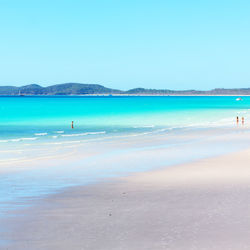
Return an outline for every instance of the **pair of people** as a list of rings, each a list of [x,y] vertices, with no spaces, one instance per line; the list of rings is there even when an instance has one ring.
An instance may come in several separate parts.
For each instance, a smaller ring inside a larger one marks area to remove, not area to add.
[[[241,119],[242,125],[244,125],[245,120],[243,116]],[[237,115],[236,120],[238,126],[239,123],[239,117]]]

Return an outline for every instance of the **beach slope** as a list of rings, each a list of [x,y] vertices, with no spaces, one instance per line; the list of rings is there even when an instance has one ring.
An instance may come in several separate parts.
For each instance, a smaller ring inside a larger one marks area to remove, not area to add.
[[[0,232],[1,238],[10,243],[1,249],[34,249],[59,250],[100,249],[104,250],[121,249],[138,250],[142,249],[199,250],[224,250],[238,250],[249,249],[250,241],[250,150],[242,152],[199,161],[187,164],[154,171],[136,174],[129,177],[116,179],[98,184],[70,189],[41,201],[36,206],[14,213],[22,213],[23,216],[13,216],[2,222],[6,224],[8,231]]]

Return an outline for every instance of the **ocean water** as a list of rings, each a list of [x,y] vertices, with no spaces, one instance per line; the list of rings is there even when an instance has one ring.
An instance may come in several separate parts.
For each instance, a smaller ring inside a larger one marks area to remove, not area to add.
[[[137,132],[141,129],[150,131],[159,128],[170,128],[192,126],[208,126],[231,125],[233,124],[237,115],[247,117],[249,115],[250,101],[250,97],[244,97],[242,101],[236,101],[236,97],[147,97],[90,97],[60,96],[36,97],[29,96],[25,97],[0,97],[0,143],[9,142],[28,141],[49,139],[52,140],[58,140],[68,136],[92,137],[95,133],[101,135],[109,133],[124,133]],[[71,129],[71,121],[74,121],[74,130]]]
[[[106,96],[94,97],[66,96],[46,96],[36,97],[27,96],[23,97],[0,97],[0,215],[14,209],[29,205],[38,197],[43,197],[67,187],[92,183],[104,178],[162,167],[234,151],[240,149],[249,147],[250,97],[243,97],[241,101],[237,101],[235,96],[221,97],[125,97]],[[245,117],[245,124],[236,126],[236,116]],[[74,130],[70,127],[74,120]]]

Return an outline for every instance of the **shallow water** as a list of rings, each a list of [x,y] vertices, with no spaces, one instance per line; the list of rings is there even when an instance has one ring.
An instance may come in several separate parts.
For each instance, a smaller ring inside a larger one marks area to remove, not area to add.
[[[44,140],[44,138],[57,139],[55,136],[61,137],[63,135],[79,134],[83,136],[90,136],[102,132],[110,133],[117,132],[134,132],[157,129],[157,127],[170,128],[188,126],[203,126],[223,124],[230,124],[234,121],[236,114],[249,116],[250,97],[244,97],[242,101],[236,101],[236,97],[89,97],[57,96],[33,97],[29,97],[0,97],[0,140],[6,140],[11,139],[24,141],[33,140]],[[75,130],[71,130],[71,121],[75,122]]]
[[[249,116],[250,97],[244,97],[242,101],[236,101],[236,97],[96,97],[62,96],[46,96],[36,97],[29,96],[25,97],[0,97],[0,158],[12,160],[19,158],[23,154],[20,150],[32,151],[31,148],[46,145],[59,145],[102,138],[152,133],[159,131],[170,131],[175,128],[192,127],[201,127],[234,126],[236,116],[245,116],[246,124]],[[71,129],[71,121],[74,121],[74,129]],[[13,155],[13,149],[17,151]]]
[[[249,138],[248,121],[250,101],[250,97],[244,97],[243,101],[237,102],[235,97],[0,97],[0,214],[5,214],[14,209],[29,205],[37,198],[59,191],[64,188],[76,185],[85,185],[108,177],[119,176],[135,172],[173,165],[243,149],[249,147]],[[247,123],[243,126],[235,126],[235,119],[237,115],[244,116]],[[73,120],[75,127],[71,129],[71,120]]]

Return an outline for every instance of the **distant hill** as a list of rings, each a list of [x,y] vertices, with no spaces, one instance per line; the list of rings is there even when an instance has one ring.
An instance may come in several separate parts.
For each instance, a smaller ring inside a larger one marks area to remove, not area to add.
[[[152,89],[136,88],[125,91],[115,89],[107,88],[101,85],[95,84],[68,83],[67,83],[62,84],[52,85],[51,86],[45,87],[36,84],[26,85],[21,87],[9,86],[0,86],[0,95],[250,95],[250,88],[229,89],[219,88],[207,91],[191,90],[182,90],[178,91],[166,89]]]
[[[150,89],[138,88],[134,88],[136,89],[132,89],[125,92],[129,94],[134,94],[141,95],[139,94],[154,95],[250,95],[250,88],[229,89],[219,88],[207,91],[193,90],[183,90],[175,91],[177,90],[159,89]]]
[[[94,84],[90,84],[70,83],[66,83],[64,84],[60,84],[54,85],[44,88],[44,94],[51,95],[75,95],[94,94],[118,94],[122,92],[119,90],[107,88],[101,85]]]
[[[20,87],[6,86],[0,86],[0,95],[73,95],[106,94],[118,94],[122,93],[122,91],[114,89],[107,88],[101,85],[93,84],[68,83],[63,83],[65,84],[50,85],[52,86],[45,87],[35,84],[28,85]]]

